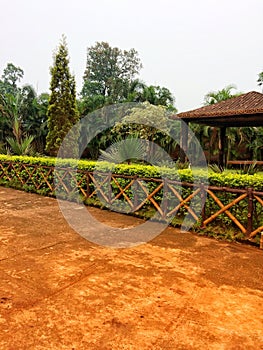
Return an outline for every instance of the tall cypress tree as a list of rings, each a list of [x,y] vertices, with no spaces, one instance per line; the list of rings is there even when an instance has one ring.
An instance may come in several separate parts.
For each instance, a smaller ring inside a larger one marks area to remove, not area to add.
[[[63,144],[63,150],[60,150],[60,156],[68,158],[74,158],[78,157],[78,147],[76,131],[75,129],[73,134],[69,132],[73,125],[77,123],[79,119],[79,114],[77,109],[76,96],[76,85],[74,76],[70,74],[69,65],[68,51],[65,37],[63,36],[58,49],[54,57],[54,64],[51,68],[51,81],[50,88],[51,92],[49,102],[47,114],[48,118],[48,133],[46,141],[46,152],[52,156],[56,156],[65,136],[68,134],[66,141]]]

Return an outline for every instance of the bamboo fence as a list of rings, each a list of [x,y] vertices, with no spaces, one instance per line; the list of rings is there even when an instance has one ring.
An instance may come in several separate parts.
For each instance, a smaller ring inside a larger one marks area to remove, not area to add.
[[[209,224],[219,225],[222,220],[236,227],[237,233],[241,232],[248,239],[253,239],[263,231],[263,192],[256,191],[251,188],[244,189],[210,186],[206,186],[202,183],[195,184],[159,178],[144,178],[136,176],[94,172],[69,168],[57,168],[50,166],[1,161],[0,166],[0,184],[13,186],[19,188],[54,196],[63,194],[66,199],[77,193],[81,195],[83,200],[100,198],[101,201],[111,206],[111,208],[118,207],[121,203],[126,206],[126,210],[134,213],[149,207],[155,210],[161,219],[167,220],[175,215],[189,215],[202,229]],[[56,176],[54,182],[54,171]]]

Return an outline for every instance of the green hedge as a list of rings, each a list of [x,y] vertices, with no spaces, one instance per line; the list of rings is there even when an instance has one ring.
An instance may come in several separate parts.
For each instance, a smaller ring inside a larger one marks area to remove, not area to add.
[[[52,167],[56,166],[61,167],[67,167],[78,168],[79,170],[92,171],[95,169],[101,171],[111,171],[115,174],[136,176],[144,178],[155,178],[166,177],[172,180],[179,180],[183,182],[197,183],[204,182],[208,179],[208,184],[221,187],[227,187],[243,189],[250,187],[258,191],[263,191],[263,176],[258,174],[250,175],[246,175],[227,173],[217,173],[209,172],[199,169],[195,169],[192,171],[191,169],[175,170],[170,168],[160,167],[156,167],[148,165],[134,164],[129,165],[125,164],[120,164],[116,165],[111,163],[83,160],[77,161],[73,159],[59,159],[48,157],[38,157],[18,156],[0,155],[0,162],[10,162],[20,164],[36,165]]]

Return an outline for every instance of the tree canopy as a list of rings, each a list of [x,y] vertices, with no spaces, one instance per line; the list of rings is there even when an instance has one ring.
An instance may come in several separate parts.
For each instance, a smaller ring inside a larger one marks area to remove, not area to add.
[[[118,102],[122,102],[127,94],[127,91],[131,82],[139,72],[142,66],[138,53],[135,49],[126,50],[122,50],[116,47],[112,47],[106,42],[98,42],[93,46],[89,47],[87,51],[87,58],[86,69],[83,77],[84,81],[83,87],[80,95],[84,98],[89,98],[93,100],[95,104],[101,106],[101,105],[110,104]]]
[[[84,81],[80,96],[81,96],[81,102],[80,104],[81,114],[85,114],[107,105],[124,102],[143,102],[147,101],[155,105],[163,105],[174,111],[174,98],[171,93],[167,88],[153,85],[148,86],[137,77],[142,66],[138,53],[135,49],[125,50],[110,46],[107,42],[98,42],[93,46],[88,48],[86,68],[83,79]]]
[[[0,88],[1,92],[4,93],[13,93],[18,90],[18,84],[24,76],[24,72],[20,67],[16,66],[12,63],[8,63],[6,67],[3,71],[3,73],[1,77]]]

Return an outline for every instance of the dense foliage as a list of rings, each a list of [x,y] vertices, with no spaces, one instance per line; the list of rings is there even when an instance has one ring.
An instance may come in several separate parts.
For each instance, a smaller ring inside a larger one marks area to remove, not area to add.
[[[0,82],[0,150],[5,153],[8,152],[16,154],[25,154],[30,153],[34,150],[37,152],[43,152],[45,144],[45,140],[47,133],[47,118],[46,114],[48,101],[48,94],[42,94],[38,96],[32,86],[29,85],[19,86],[19,82],[23,78],[24,72],[20,67],[17,67],[9,62],[4,70]]]
[[[128,51],[126,50],[123,51],[116,47],[112,47],[106,42],[98,42],[93,46],[87,49],[87,63],[84,75],[84,82],[81,94],[87,105],[86,109],[97,107],[95,108],[101,107],[106,104],[112,104],[118,102],[123,102],[128,89],[131,82],[138,73],[142,66],[136,50],[132,49]],[[91,110],[86,110],[87,112]]]
[[[57,52],[52,70],[51,88],[52,94],[43,93],[39,95],[31,85],[20,85],[24,75],[23,69],[9,62],[4,69],[0,81],[0,152],[15,154],[44,154],[45,147],[48,154],[55,155],[57,150],[72,122],[78,119],[78,115],[83,116],[102,107],[121,102],[148,102],[152,105],[159,106],[164,106],[166,110],[176,112],[173,95],[166,87],[148,85],[141,80],[139,75],[142,64],[136,49],[122,50],[116,47],[112,47],[106,42],[99,42],[88,48],[85,72],[83,78],[83,85],[77,101],[76,97],[74,77],[70,74],[68,66],[68,54],[66,45],[64,41]],[[244,159],[263,160],[263,127],[244,127],[240,128],[227,128],[226,135],[228,149],[227,160]],[[193,124],[191,126],[199,140],[210,164],[216,162],[218,157],[218,128]],[[116,140],[116,133],[109,130],[100,132],[89,145],[82,157],[97,159],[100,149],[103,150]],[[211,104],[223,101],[239,94],[234,91],[235,85],[230,85],[220,90],[207,93],[203,104]],[[154,138],[156,143],[162,147],[173,157],[177,155],[178,151],[175,145],[162,135],[156,127]],[[103,120],[95,114],[91,127],[103,130]],[[262,87],[263,77],[262,71],[258,76],[257,84]],[[48,104],[49,134],[47,139],[47,112]],[[74,147],[69,147],[73,153],[77,151]],[[130,130],[128,133],[132,134],[134,130]],[[127,129],[124,133],[127,136]]]
[[[174,98],[171,93],[167,88],[153,85],[147,86],[145,83],[138,79],[138,75],[142,66],[138,53],[135,49],[126,50],[122,50],[116,47],[112,47],[106,42],[98,42],[93,46],[89,47],[87,51],[87,58],[86,69],[83,78],[83,86],[80,95],[80,103],[79,103],[81,114],[84,115],[106,105],[127,102],[143,102],[147,101],[155,105],[162,105],[174,111],[176,110],[174,106]]]
[[[0,163],[8,162],[20,164],[36,165],[42,167],[52,167],[56,166],[63,167],[70,167],[85,171],[94,171],[95,168],[101,171],[111,171],[116,174],[131,175],[137,175],[138,177],[159,178],[162,176],[171,179],[179,179],[183,181],[192,183],[194,181],[198,183],[204,182],[205,184],[208,178],[208,184],[214,186],[244,189],[251,187],[259,191],[263,191],[263,177],[261,173],[257,173],[253,175],[232,173],[228,171],[222,172],[224,173],[207,172],[201,169],[177,169],[175,164],[175,168],[162,167],[140,164],[118,164],[85,160],[63,159],[48,157],[13,156],[0,154]]]

